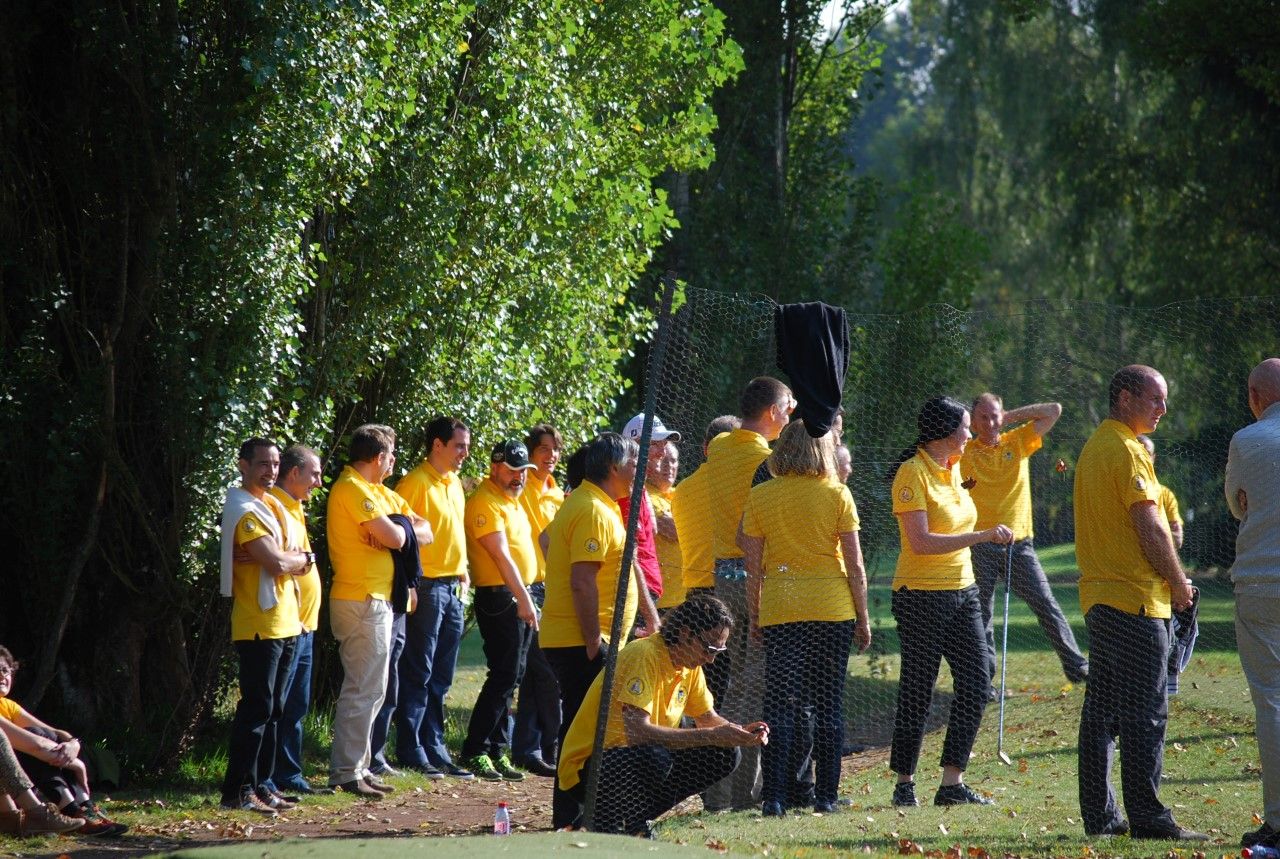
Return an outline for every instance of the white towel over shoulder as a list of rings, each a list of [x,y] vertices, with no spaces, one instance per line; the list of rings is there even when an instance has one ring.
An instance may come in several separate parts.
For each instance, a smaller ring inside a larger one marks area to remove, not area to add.
[[[235,529],[244,515],[251,512],[256,514],[279,545],[284,547],[285,541],[275,515],[267,505],[242,488],[233,486],[228,492],[221,516],[221,574],[220,591],[223,596],[232,596],[233,566],[233,556],[235,545]],[[258,602],[261,610],[268,611],[276,606],[275,577],[259,567]]]

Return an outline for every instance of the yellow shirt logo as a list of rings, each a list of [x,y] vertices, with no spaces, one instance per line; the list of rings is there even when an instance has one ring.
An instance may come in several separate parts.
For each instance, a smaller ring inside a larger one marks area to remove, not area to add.
[[[249,519],[244,522],[244,530],[247,534],[252,532],[257,528],[253,520]]]
[[[1134,481],[1134,486],[1136,490],[1140,492],[1145,491],[1145,482],[1141,476],[1135,476]]]
[[[367,512],[374,512],[374,505],[372,501],[368,499],[365,499],[362,504],[363,509]]]
[[[482,514],[476,517],[476,523],[477,527],[481,527],[487,524],[487,517]]]
[[[596,539],[591,538],[586,541],[585,546],[587,553],[597,553],[600,549],[600,544]]]
[[[684,702],[686,695],[685,689],[681,687],[677,689],[676,698],[677,702],[682,704]]]
[[[904,487],[900,490],[899,497],[903,503],[909,502],[913,499],[914,495],[912,488],[908,487]]]
[[[1013,460],[1013,451],[1009,450],[1006,450],[1003,455],[1003,458],[1007,461]]]
[[[640,678],[634,678],[627,687],[629,692],[633,695],[639,695],[643,693],[644,689],[644,681]]]

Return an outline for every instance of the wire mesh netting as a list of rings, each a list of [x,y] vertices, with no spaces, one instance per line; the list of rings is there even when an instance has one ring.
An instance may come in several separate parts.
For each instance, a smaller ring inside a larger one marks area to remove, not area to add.
[[[842,758],[855,750],[888,748],[894,804],[988,802],[991,794],[948,785],[975,755],[1022,749],[1028,739],[1004,736],[1005,699],[1063,696],[1085,684],[1081,724],[1060,727],[1073,767],[1079,730],[1081,821],[1091,835],[1120,827],[1125,806],[1135,826],[1159,827],[1173,820],[1157,797],[1166,692],[1191,699],[1247,696],[1235,649],[1231,568],[1236,525],[1223,500],[1223,472],[1231,433],[1250,421],[1243,380],[1259,357],[1273,351],[1277,299],[1203,300],[1144,310],[1080,303],[1035,303],[988,311],[937,307],[901,317],[848,313],[850,360],[842,397],[842,425],[817,440],[783,417],[793,400],[777,365],[773,302],[763,297],[687,289],[681,310],[662,322],[649,371],[650,409],[679,440],[646,431],[642,452],[663,579],[653,595],[664,614],[663,632],[606,652],[613,678],[602,696],[602,676],[576,716],[583,726],[562,751],[559,779],[593,790],[593,829],[636,833],[690,796],[707,809],[830,809],[840,801]],[[1151,534],[1128,511],[1148,499],[1167,542],[1198,590],[1194,661],[1180,647],[1191,619],[1149,562]],[[1118,736],[1121,762],[1136,774],[1124,796],[1110,793],[1107,778]],[[1160,371],[1121,383],[1118,406],[1109,390],[1117,369],[1134,363]],[[944,731],[940,758],[920,758],[922,737]],[[918,772],[930,789],[917,797],[911,779]],[[1131,430],[1150,429],[1145,453]],[[1134,422],[1107,420],[1119,406]],[[776,375],[779,387],[751,381]]]

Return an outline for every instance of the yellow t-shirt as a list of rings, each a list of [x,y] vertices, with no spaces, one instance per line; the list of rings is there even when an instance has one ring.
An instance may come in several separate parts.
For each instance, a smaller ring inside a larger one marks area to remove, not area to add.
[[[407,503],[387,486],[367,482],[355,469],[348,465],[331,488],[327,502],[326,531],[330,562],[334,571],[331,599],[362,601],[368,598],[390,601],[394,567],[390,551],[370,546],[366,541],[363,523],[394,514],[411,515],[412,511]]]
[[[534,582],[545,581],[546,568],[544,556],[538,546],[539,535],[546,529],[565,500],[565,495],[555,482],[554,476],[550,476],[545,482],[540,480],[532,472],[520,497],[520,503],[530,521],[533,541],[536,551],[537,570]]]
[[[433,542],[420,547],[420,559],[424,578],[435,578],[464,575],[467,570],[466,534],[464,525],[466,498],[457,473],[441,475],[427,460],[397,482],[396,491],[418,515],[427,520],[433,531]]]
[[[690,588],[714,588],[714,552],[709,488],[710,470],[704,462],[694,473],[678,484],[671,499],[671,508],[679,539],[683,569],[682,576],[682,590],[686,591]]]
[[[1010,528],[1016,541],[1034,536],[1028,458],[1042,447],[1042,437],[1036,432],[1033,421],[1001,434],[995,447],[976,439],[968,443],[959,464],[962,479],[975,481],[969,492],[979,514],[975,530],[984,530],[1003,523]]]
[[[684,714],[696,719],[711,711],[713,704],[701,667],[675,669],[661,635],[654,635],[631,643],[619,653],[604,742],[604,749],[629,746],[622,719],[623,704],[647,711],[651,725],[678,729]],[[597,724],[604,675],[602,671],[594,680],[566,736],[558,767],[561,788],[570,789],[579,783],[581,770],[592,751]]]
[[[269,610],[264,611],[259,605],[258,595],[261,567],[254,561],[233,564],[231,627],[231,640],[277,639],[295,636],[301,632],[298,603],[298,587],[293,576],[288,574],[274,577],[274,589],[276,604]],[[242,547],[261,538],[273,540],[270,530],[257,514],[251,512],[243,515],[236,524],[234,538],[237,547]],[[282,531],[288,527],[288,515],[276,498],[268,493],[260,500],[273,512],[276,527]]]
[[[533,542],[529,520],[518,499],[509,497],[491,479],[485,478],[465,505],[465,527],[469,564],[474,586],[502,586],[506,584],[492,556],[479,542],[480,538],[498,532],[505,534],[509,552],[522,581],[527,586],[533,582],[537,571],[537,550]]]
[[[859,519],[849,488],[821,477],[783,475],[750,489],[742,518],[744,535],[764,539],[763,575],[758,622],[761,627],[802,621],[846,621],[856,617],[837,535],[859,530]]]
[[[672,608],[684,602],[686,590],[683,579],[683,566],[680,540],[670,540],[659,533],[655,533],[656,550],[663,581],[663,589],[657,605],[658,608]],[[663,492],[650,485],[649,496],[655,519],[672,515],[672,500],[675,488]]]
[[[959,469],[940,466],[922,449],[916,455],[902,464],[895,477],[892,489],[893,513],[897,515],[901,546],[892,586],[893,590],[909,587],[914,590],[959,590],[974,584],[970,549],[966,548],[943,554],[919,555],[912,550],[903,527],[901,514],[917,510],[925,510],[929,533],[959,534],[974,531],[977,515],[973,500],[962,486]]]
[[[1081,573],[1079,582],[1081,610],[1085,614],[1094,604],[1103,604],[1135,615],[1144,609],[1146,616],[1165,619],[1171,616],[1169,584],[1156,573],[1143,552],[1129,512],[1133,504],[1148,501],[1159,504],[1161,488],[1145,449],[1128,426],[1110,418],[1103,421],[1086,443],[1077,462],[1074,486],[1074,508],[1077,563]]]
[[[299,590],[299,606],[301,621],[306,631],[315,632],[318,627],[321,598],[321,583],[316,563],[312,565],[305,575],[295,577]],[[300,547],[302,551],[311,552],[312,548],[306,524],[306,514],[302,504],[277,485],[269,491],[281,504],[287,515],[286,519],[289,528],[291,544]]]
[[[23,709],[14,701],[5,697],[0,697],[0,716],[12,722],[16,722]]]
[[[1162,485],[1160,495],[1159,506],[1167,524],[1183,524],[1183,520],[1180,514],[1179,506],[1175,495],[1171,489],[1167,486]]]
[[[545,605],[540,623],[539,642],[543,648],[584,646],[585,642],[573,603],[570,580],[571,564],[578,562],[596,562],[600,564],[596,579],[597,586],[599,627],[603,638],[608,641],[611,633],[616,595],[626,532],[617,503],[592,481],[583,481],[577,490],[569,495],[548,529],[549,537]],[[634,575],[628,574],[622,629],[627,632],[633,627],[638,601]]]
[[[713,547],[714,559],[741,558],[743,553],[736,543],[736,536],[746,499],[756,472],[760,465],[770,454],[768,442],[756,432],[739,428],[717,437],[709,444],[706,465],[709,470],[709,508],[712,519]]]

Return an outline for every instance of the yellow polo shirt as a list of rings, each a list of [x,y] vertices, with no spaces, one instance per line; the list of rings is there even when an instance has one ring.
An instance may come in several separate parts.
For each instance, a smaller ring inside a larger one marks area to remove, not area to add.
[[[510,497],[490,479],[486,477],[466,503],[465,512],[466,542],[473,586],[505,586],[506,583],[490,553],[479,542],[480,538],[500,531],[505,534],[509,552],[522,581],[527,586],[534,581],[537,570],[537,550],[534,545],[527,515],[517,499]]]
[[[424,578],[435,578],[464,575],[467,570],[467,553],[465,527],[465,513],[466,499],[458,474],[453,471],[443,476],[426,460],[399,480],[395,490],[408,504],[410,508],[430,524],[434,538],[431,543],[420,547],[420,559]]]
[[[367,482],[355,469],[348,465],[331,488],[327,502],[326,531],[330,562],[334,571],[331,599],[362,601],[368,598],[390,601],[394,568],[391,552],[370,546],[366,541],[363,523],[394,514],[410,515],[412,511],[407,503],[387,486]]]
[[[596,579],[598,598],[598,620],[602,636],[607,642],[611,633],[616,595],[626,532],[617,503],[596,484],[585,480],[568,497],[548,528],[549,538],[545,603],[540,623],[539,642],[542,648],[583,646],[585,642],[573,603],[570,580],[571,564],[579,562],[596,562],[600,564]],[[627,632],[633,627],[638,603],[638,597],[634,575],[628,574],[622,629]]]
[[[978,513],[976,530],[984,530],[1003,523],[1010,528],[1016,541],[1034,536],[1028,458],[1042,447],[1042,438],[1035,430],[1033,421],[1012,430],[1001,434],[996,445],[988,445],[976,438],[968,443],[959,464],[959,469],[963,479],[976,481],[969,491]]]
[[[900,514],[921,509],[926,512],[929,533],[959,534],[974,531],[978,514],[969,493],[961,486],[960,470],[939,465],[922,449],[898,468],[892,487],[893,512],[898,518],[901,547],[892,585],[893,591],[906,587],[915,590],[959,590],[974,584],[970,549],[966,548],[943,554],[919,555],[911,549]]]
[[[657,604],[657,608],[672,608],[681,604],[685,599],[686,590],[683,579],[683,568],[681,542],[668,539],[655,531],[655,538],[657,555],[662,574],[663,584],[662,593]],[[649,496],[655,519],[664,516],[672,516],[672,499],[674,495],[674,488],[663,492],[649,485]]]
[[[1103,421],[1086,443],[1077,462],[1074,486],[1074,507],[1077,563],[1081,573],[1079,582],[1081,610],[1085,614],[1094,604],[1103,604],[1135,615],[1144,611],[1148,617],[1167,618],[1171,616],[1169,584],[1156,573],[1143,552],[1129,512],[1132,504],[1150,501],[1159,505],[1161,488],[1145,449],[1127,425],[1109,418]]]
[[[298,604],[298,587],[294,581],[295,577],[289,574],[274,577],[275,607],[265,611],[259,607],[258,592],[261,567],[255,562],[233,563],[233,600],[231,612],[231,636],[233,641],[259,639],[280,639],[298,635],[301,631]],[[256,513],[248,512],[236,523],[234,538],[237,547],[242,547],[261,538],[273,539],[267,526]],[[272,512],[276,520],[276,526],[283,532],[288,526],[289,517],[278,500],[268,492],[260,499]]]
[[[736,544],[736,535],[751,484],[758,467],[771,454],[768,442],[756,432],[739,428],[717,437],[709,444],[706,465],[709,469],[709,508],[712,519],[713,547],[714,559],[741,558],[743,553]]]
[[[604,749],[629,746],[622,719],[622,706],[628,705],[648,712],[651,724],[669,728],[679,728],[683,716],[700,717],[712,711],[713,701],[706,685],[702,667],[675,668],[661,634],[632,642],[619,653],[604,742]],[[602,671],[594,680],[566,736],[559,760],[558,771],[561,789],[570,789],[579,783],[582,768],[592,751],[597,724],[604,675]]]
[[[671,499],[671,508],[679,539],[682,562],[682,590],[714,587],[714,555],[709,486],[710,471],[705,462],[694,473],[678,484]]]
[[[546,481],[539,480],[532,472],[520,497],[520,503],[530,522],[534,544],[537,549],[539,536],[546,529],[565,500],[565,495],[562,489],[556,484],[554,476],[549,476]],[[545,581],[546,568],[544,555],[539,549],[536,553],[537,568],[535,582]]]
[[[837,535],[859,530],[858,514],[848,487],[821,477],[782,475],[750,489],[742,518],[744,535],[764,539],[763,576],[758,622],[761,627],[802,621],[846,621],[856,617]]]
[[[299,591],[299,608],[302,625],[306,631],[315,632],[318,627],[321,598],[321,584],[317,566],[313,563],[305,575],[295,577]],[[280,503],[287,515],[286,519],[289,529],[291,543],[308,552],[312,551],[306,520],[306,514],[301,502],[277,485],[269,491]]]
[[[0,716],[10,721],[16,723],[22,712],[22,708],[14,701],[5,697],[0,697]]]

